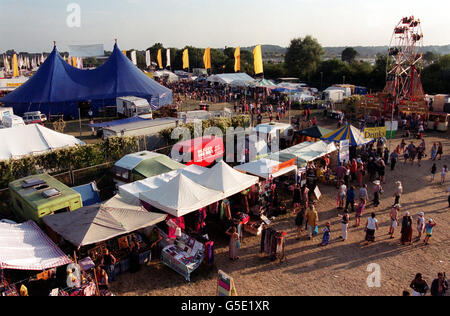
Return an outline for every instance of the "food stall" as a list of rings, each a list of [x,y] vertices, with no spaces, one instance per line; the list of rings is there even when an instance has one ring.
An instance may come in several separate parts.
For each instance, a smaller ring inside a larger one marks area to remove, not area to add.
[[[449,122],[450,114],[441,112],[442,113],[434,112],[430,112],[428,118],[426,128],[430,130],[435,130],[445,132],[448,130],[448,126]]]

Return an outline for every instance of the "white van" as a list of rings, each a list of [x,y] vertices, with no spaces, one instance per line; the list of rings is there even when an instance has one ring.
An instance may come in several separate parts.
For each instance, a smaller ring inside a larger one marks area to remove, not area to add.
[[[117,113],[121,114],[127,117],[133,117],[138,116],[142,114],[147,114],[152,113],[151,107],[147,100],[145,99],[132,96],[126,97],[120,97],[116,99]]]
[[[25,126],[25,122],[24,121],[20,116],[14,115],[7,115],[3,117],[2,124],[4,128],[11,128],[19,126]]]
[[[23,116],[23,120],[25,123],[26,124],[43,124],[47,119],[46,115],[41,113],[40,111],[34,111],[32,112],[25,112]]]

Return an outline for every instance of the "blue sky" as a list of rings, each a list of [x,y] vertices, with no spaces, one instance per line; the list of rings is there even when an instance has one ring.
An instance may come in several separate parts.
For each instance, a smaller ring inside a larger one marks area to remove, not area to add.
[[[108,51],[114,43],[114,38],[118,38],[120,49],[144,49],[156,42],[161,42],[167,47],[182,47],[189,45],[200,47],[249,46],[256,44],[272,44],[287,46],[292,38],[312,35],[324,46],[365,46],[388,45],[394,28],[401,17],[413,15],[421,19],[425,45],[443,45],[450,44],[450,27],[447,23],[450,1],[440,0],[407,0],[248,0],[58,0],[0,0],[0,52],[13,48],[17,51],[28,51],[32,52],[49,51],[54,39],[61,50],[67,49],[67,45],[103,43]],[[69,3],[78,3],[81,9],[81,28],[70,28],[65,24],[69,13],[66,9]]]

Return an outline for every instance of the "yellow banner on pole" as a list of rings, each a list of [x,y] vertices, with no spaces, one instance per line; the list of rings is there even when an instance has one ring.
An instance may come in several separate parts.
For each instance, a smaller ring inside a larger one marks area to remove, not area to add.
[[[18,65],[17,55],[15,53],[13,56],[13,77],[19,77],[20,75]]]
[[[158,65],[161,70],[163,67],[162,58],[162,54],[161,49],[158,50],[157,59]]]
[[[364,130],[364,137],[368,139],[373,138],[381,138],[386,137],[386,133],[387,129],[385,125],[384,127],[379,127],[367,128],[367,126]]]
[[[257,45],[254,49],[253,51],[254,59],[254,65],[255,75],[265,72],[263,70],[263,65],[262,54],[261,45]]]
[[[240,47],[237,47],[235,50],[234,56],[235,58],[235,64],[234,68],[235,72],[239,72],[240,70]]]
[[[204,53],[203,60],[205,69],[211,69],[211,64],[210,47],[206,48]]]
[[[183,69],[189,69],[189,58],[188,49],[185,49],[183,52],[182,61],[183,59]]]

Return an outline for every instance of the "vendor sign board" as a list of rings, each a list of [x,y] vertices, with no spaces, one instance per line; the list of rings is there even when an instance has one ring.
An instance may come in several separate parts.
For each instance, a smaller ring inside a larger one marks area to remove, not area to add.
[[[220,296],[237,296],[237,292],[235,286],[233,278],[221,270],[219,270],[218,272],[218,276],[217,295]]]
[[[271,174],[274,174],[282,170],[283,169],[290,167],[295,165],[295,158],[289,160],[271,168]]]
[[[339,157],[339,161],[342,162],[348,162],[350,157],[350,147],[349,140],[345,140],[340,142]]]
[[[366,128],[364,130],[364,137],[368,139],[374,139],[386,137],[386,133],[387,129],[386,126],[382,126],[384,127],[380,127]]]

